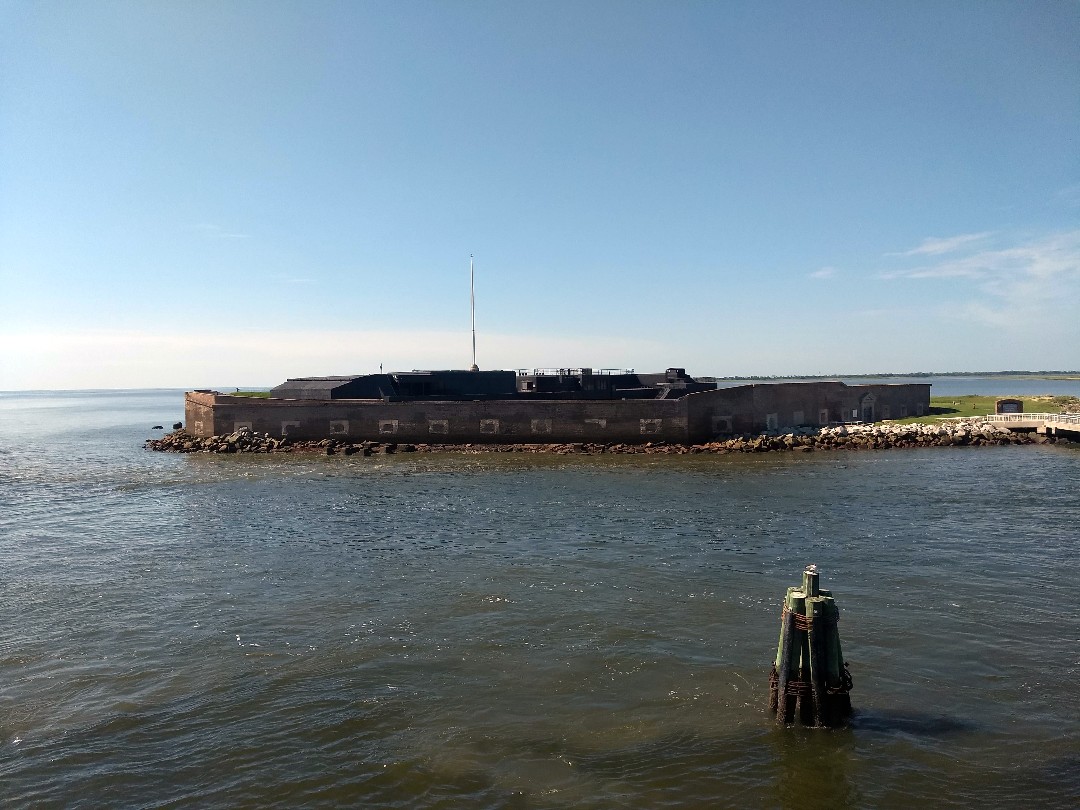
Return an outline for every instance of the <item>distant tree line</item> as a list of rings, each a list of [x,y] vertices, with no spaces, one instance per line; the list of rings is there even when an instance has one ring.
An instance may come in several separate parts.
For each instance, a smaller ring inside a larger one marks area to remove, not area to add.
[[[716,376],[708,378],[700,377],[701,380],[779,380],[802,379],[829,379],[878,378],[915,378],[938,377],[1015,377],[1080,376],[1080,370],[1042,370],[1038,371],[1026,370],[1006,370],[1002,371],[916,372],[899,373],[895,372],[882,372],[855,374],[811,375],[746,375]]]

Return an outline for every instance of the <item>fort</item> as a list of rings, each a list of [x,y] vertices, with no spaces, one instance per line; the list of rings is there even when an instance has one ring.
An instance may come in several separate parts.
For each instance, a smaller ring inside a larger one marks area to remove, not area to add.
[[[221,436],[246,429],[273,437],[304,441],[324,439],[450,444],[558,443],[571,442],[639,444],[654,442],[697,444],[727,436],[789,431],[798,428],[869,422],[929,414],[930,384],[882,384],[850,385],[837,381],[745,384],[721,388],[712,380],[690,377],[681,367],[650,374],[614,369],[567,368],[526,371],[445,370],[328,377],[293,378],[272,389],[268,398],[239,397],[205,389],[185,394],[186,430],[195,437]]]

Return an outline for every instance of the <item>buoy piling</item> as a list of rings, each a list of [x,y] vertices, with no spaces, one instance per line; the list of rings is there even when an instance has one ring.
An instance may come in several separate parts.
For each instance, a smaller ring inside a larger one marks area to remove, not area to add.
[[[778,648],[770,675],[769,710],[775,714],[777,722],[785,725],[796,722],[809,727],[832,727],[844,724],[851,712],[850,693],[852,681],[843,657],[838,628],[839,612],[830,590],[820,590],[818,568],[812,564],[803,571],[802,585],[788,588],[784,599]]]

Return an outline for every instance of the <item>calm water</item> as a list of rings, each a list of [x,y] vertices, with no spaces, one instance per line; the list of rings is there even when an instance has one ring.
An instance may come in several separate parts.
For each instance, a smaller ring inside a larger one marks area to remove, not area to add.
[[[922,450],[753,457],[542,458],[502,456],[296,457],[170,456],[142,451],[150,426],[180,419],[179,392],[0,395],[0,803],[12,807],[352,806],[402,808],[976,807],[1004,801],[1023,807],[1071,808],[1080,803],[1080,657],[1076,615],[1080,449],[1066,446]],[[842,609],[841,633],[855,682],[856,718],[845,731],[776,730],[764,709],[783,591],[810,561],[819,564]]]
[[[844,378],[846,384],[883,383],[887,384],[912,383],[931,384],[931,396],[954,396],[977,395],[1004,397],[1009,396],[1067,395],[1080,397],[1080,379],[1051,380],[1031,378],[979,377],[905,377],[883,378],[874,377],[856,378]],[[718,387],[728,387],[754,382],[767,382],[748,380],[721,380]]]

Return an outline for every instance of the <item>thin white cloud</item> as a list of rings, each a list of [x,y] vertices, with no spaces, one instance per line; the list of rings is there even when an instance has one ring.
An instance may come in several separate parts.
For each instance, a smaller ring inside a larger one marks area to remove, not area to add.
[[[1080,229],[1051,234],[1019,244],[999,248],[978,250],[962,255],[882,274],[883,279],[946,280],[969,284],[965,300],[958,302],[940,301],[942,316],[960,318],[994,327],[1022,331],[1039,325],[1048,331],[1065,332],[1071,327],[1075,332],[1075,302],[1080,294]]]
[[[837,270],[833,267],[824,267],[816,271],[809,273],[808,277],[812,279],[821,280],[831,278],[837,274]]]
[[[1025,277],[1046,279],[1080,272],[1080,229],[1050,235],[1024,244],[998,249],[981,250],[946,260],[882,274],[886,278],[957,278],[1015,280]]]
[[[889,256],[903,256],[940,255],[952,253],[986,239],[991,236],[991,231],[971,234],[964,234],[946,238],[928,237],[917,247],[906,251],[885,254]]]

